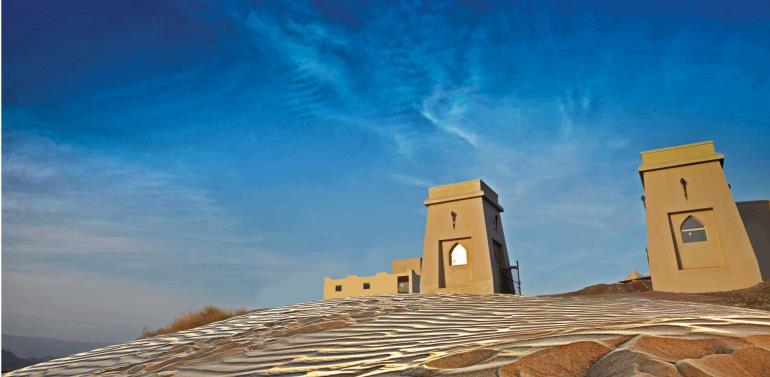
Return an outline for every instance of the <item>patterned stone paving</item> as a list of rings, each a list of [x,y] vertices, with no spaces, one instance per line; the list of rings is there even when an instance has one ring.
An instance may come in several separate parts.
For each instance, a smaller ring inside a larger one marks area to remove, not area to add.
[[[364,297],[312,302],[257,311],[194,329],[102,348],[39,364],[13,372],[8,376],[141,375],[180,376],[309,375],[413,375],[467,373],[482,375],[543,375],[528,361],[560,347],[586,347],[601,354],[594,360],[573,363],[582,375],[601,375],[586,369],[623,350],[639,355],[636,343],[662,344],[672,339],[702,343],[707,339],[743,339],[740,347],[732,343],[711,353],[743,350],[765,341],[770,345],[770,312],[705,304],[624,297],[527,297],[507,295],[426,295]],[[710,366],[696,360],[681,367],[673,361],[661,361],[664,369],[674,365],[684,371],[691,364],[703,371]],[[652,358],[657,362],[666,358],[659,355]],[[576,354],[587,355],[593,353],[582,350]],[[656,353],[643,351],[645,357]]]

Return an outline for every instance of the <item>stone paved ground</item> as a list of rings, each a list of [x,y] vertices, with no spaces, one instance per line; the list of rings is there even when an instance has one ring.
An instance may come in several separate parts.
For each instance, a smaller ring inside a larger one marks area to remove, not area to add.
[[[426,295],[366,297],[313,302],[257,311],[187,331],[111,346],[32,366],[9,374],[15,376],[40,375],[159,375],[164,376],[311,375],[413,375],[596,376],[652,375],[659,376],[770,376],[770,312],[697,303],[624,297],[526,297],[507,295]]]

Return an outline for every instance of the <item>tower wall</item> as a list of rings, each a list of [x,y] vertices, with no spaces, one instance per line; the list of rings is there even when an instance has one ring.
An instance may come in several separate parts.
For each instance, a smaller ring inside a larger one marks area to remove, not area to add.
[[[642,163],[639,169],[644,188],[648,241],[648,255],[653,287],[657,291],[678,292],[702,292],[731,290],[749,287],[762,281],[756,258],[722,168],[723,156],[715,152],[713,141],[642,152]],[[702,224],[705,234],[704,239],[697,238],[702,234],[697,225],[688,225],[684,222],[691,218],[698,220],[687,224]]]
[[[428,208],[426,223],[420,287],[421,293],[440,292],[465,293],[486,293],[505,292],[507,287],[512,287],[511,275],[501,272],[500,265],[507,268],[509,264],[500,215],[503,209],[498,203],[497,194],[480,179],[430,188],[428,198],[424,203]],[[463,247],[467,255],[467,264],[452,265],[452,253],[457,244]]]

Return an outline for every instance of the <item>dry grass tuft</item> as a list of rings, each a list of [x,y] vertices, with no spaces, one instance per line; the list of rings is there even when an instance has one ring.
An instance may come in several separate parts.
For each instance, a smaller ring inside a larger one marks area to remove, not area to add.
[[[247,313],[248,311],[242,308],[240,309],[228,311],[212,305],[208,305],[201,309],[185,313],[179,316],[168,326],[152,331],[145,327],[142,332],[141,338],[146,338],[154,336],[172,333],[179,331],[190,329],[211,323],[227,319],[231,317]]]

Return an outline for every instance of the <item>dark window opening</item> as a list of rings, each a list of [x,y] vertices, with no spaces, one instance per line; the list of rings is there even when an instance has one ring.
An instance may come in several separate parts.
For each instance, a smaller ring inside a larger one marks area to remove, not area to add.
[[[410,292],[409,287],[409,277],[407,276],[399,276],[397,279],[398,289],[398,293],[408,293]]]
[[[366,282],[368,283],[363,283],[363,289],[370,289],[370,283]]]
[[[336,285],[335,287],[335,291],[337,292],[341,292],[342,290],[342,285]]]
[[[706,241],[707,239],[705,228],[702,223],[695,218],[690,216],[683,222],[680,228],[681,230],[682,241],[685,243]]]

